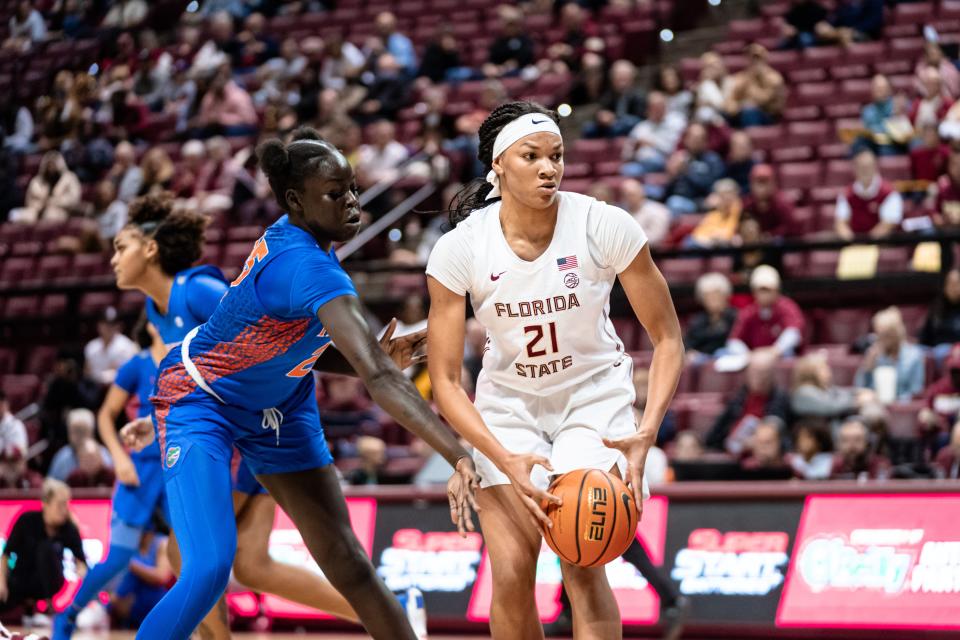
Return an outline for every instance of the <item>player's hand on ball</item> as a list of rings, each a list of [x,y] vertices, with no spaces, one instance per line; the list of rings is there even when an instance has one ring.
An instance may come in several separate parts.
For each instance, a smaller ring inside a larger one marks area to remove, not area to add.
[[[472,459],[468,457],[462,457],[457,462],[455,472],[448,481],[447,492],[452,522],[456,525],[461,537],[466,537],[466,533],[476,531],[472,518],[472,513],[481,511],[476,502],[476,492],[479,488],[479,482]]]
[[[550,503],[561,505],[562,501],[560,498],[534,486],[530,479],[532,468],[536,465],[540,465],[553,472],[552,466],[547,458],[533,454],[514,454],[508,456],[501,467],[501,469],[511,481],[511,485],[517,493],[520,499],[531,515],[531,522],[539,529],[553,528],[552,522],[544,512],[540,505]]]
[[[628,464],[627,475],[627,484],[633,493],[638,511],[638,520],[642,513],[643,485],[644,467],[647,453],[652,445],[652,441],[638,433],[618,440],[603,439],[604,446],[618,450],[624,454]]]
[[[155,437],[152,421],[148,418],[140,418],[125,425],[120,432],[121,439],[125,446],[135,451],[141,451],[152,443]]]
[[[403,370],[415,364],[425,362],[427,357],[425,352],[427,329],[395,338],[392,337],[397,325],[397,318],[392,318],[379,341],[383,349],[391,358],[399,369]]]

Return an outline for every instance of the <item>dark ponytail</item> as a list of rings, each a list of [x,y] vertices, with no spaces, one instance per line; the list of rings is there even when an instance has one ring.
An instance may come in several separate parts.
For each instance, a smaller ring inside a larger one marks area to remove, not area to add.
[[[129,224],[139,230],[145,237],[153,239],[157,243],[160,267],[167,275],[173,275],[192,266],[202,256],[205,232],[209,219],[205,216],[195,211],[184,209],[175,209],[172,195],[168,191],[140,197],[131,202],[129,209]]]
[[[517,101],[501,105],[494,109],[481,125],[478,132],[479,138],[478,158],[483,165],[485,171],[489,171],[492,166],[494,144],[499,133],[508,124],[519,117],[532,113],[540,113],[546,115],[559,124],[559,118],[556,112],[536,103],[527,101]],[[485,177],[475,179],[466,184],[454,197],[447,210],[451,227],[466,219],[472,211],[485,207],[497,199],[487,200],[485,199],[494,186],[486,181]]]
[[[276,200],[283,210],[287,211],[289,207],[286,199],[286,193],[290,188],[301,192],[305,178],[323,169],[323,165],[340,151],[324,139],[315,129],[303,126],[293,131],[287,144],[279,139],[271,139],[259,145],[257,155],[260,166],[268,180]]]

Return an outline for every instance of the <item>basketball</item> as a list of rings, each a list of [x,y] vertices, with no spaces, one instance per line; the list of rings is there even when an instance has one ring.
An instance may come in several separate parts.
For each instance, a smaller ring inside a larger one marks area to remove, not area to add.
[[[553,524],[553,529],[545,529],[545,539],[550,548],[562,559],[572,564],[584,567],[601,566],[622,555],[631,544],[634,538],[638,521],[638,515],[633,495],[621,479],[609,473],[594,469],[579,469],[556,477],[547,492],[562,498],[562,506],[541,504]]]

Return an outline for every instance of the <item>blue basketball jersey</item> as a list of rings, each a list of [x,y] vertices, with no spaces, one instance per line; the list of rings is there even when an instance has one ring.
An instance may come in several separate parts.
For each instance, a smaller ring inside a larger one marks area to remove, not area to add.
[[[131,395],[135,395],[139,401],[137,417],[150,416],[152,408],[150,400],[156,380],[158,368],[151,355],[149,349],[144,349],[130,359],[118,369],[114,382],[119,387]],[[155,441],[151,445],[139,452],[131,451],[131,457],[135,460],[147,458],[159,459],[160,455],[159,444]]]
[[[165,343],[170,346],[180,343],[189,331],[208,320],[227,289],[225,277],[219,268],[209,265],[201,265],[178,272],[174,278],[166,314],[161,314],[152,299],[148,297],[146,301],[146,311],[148,320],[155,326]]]
[[[320,307],[337,296],[357,295],[352,282],[339,263],[333,250],[324,251],[308,232],[290,223],[286,215],[270,226],[256,243],[241,272],[206,323],[201,327],[189,346],[189,355],[205,382],[229,405],[256,411],[278,406],[297,392],[300,385],[313,386],[312,367],[331,342],[316,314]],[[180,349],[175,349],[161,365],[162,370],[181,361]]]

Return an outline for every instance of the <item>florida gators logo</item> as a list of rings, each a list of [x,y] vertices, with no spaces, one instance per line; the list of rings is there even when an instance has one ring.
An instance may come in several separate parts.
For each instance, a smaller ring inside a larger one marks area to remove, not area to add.
[[[167,468],[171,468],[175,466],[179,459],[181,454],[181,447],[177,445],[171,445],[167,450],[165,459]]]

